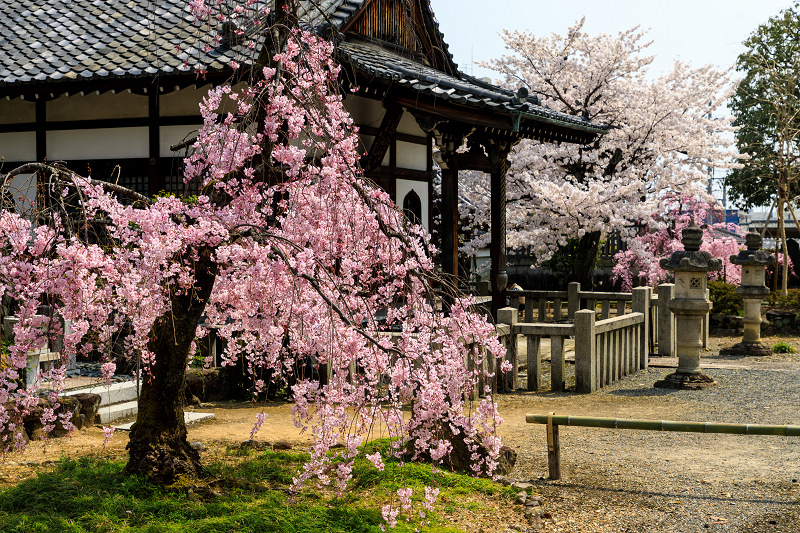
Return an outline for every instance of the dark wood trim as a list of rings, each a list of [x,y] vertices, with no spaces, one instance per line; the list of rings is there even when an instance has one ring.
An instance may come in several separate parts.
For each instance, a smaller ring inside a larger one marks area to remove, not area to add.
[[[452,156],[457,159],[458,168],[462,170],[472,170],[481,171],[487,173],[491,173],[493,169],[493,166],[487,156],[468,153],[457,153]]]
[[[47,150],[46,135],[47,131],[46,116],[46,101],[43,99],[35,101],[35,146],[36,162],[44,162],[46,159]]]
[[[159,192],[164,189],[164,181],[160,169],[159,161],[160,157],[160,103],[159,92],[155,86],[148,96],[148,110],[149,114],[148,121],[148,144],[149,148],[148,175],[149,179],[148,188],[151,193]]]
[[[425,144],[430,141],[427,137],[405,134],[400,132],[396,132],[396,139],[399,141],[415,144]],[[380,129],[373,126],[359,126],[359,133],[376,137],[380,134]]]
[[[362,165],[366,170],[370,171],[380,167],[387,151],[393,145],[397,127],[399,124],[404,112],[403,108],[399,106],[390,105],[386,110],[376,136],[375,137],[369,151],[362,160]]]
[[[430,178],[428,180],[428,228],[431,233],[433,230],[433,222],[434,218],[433,213],[434,186],[433,181],[433,137],[429,134],[427,138],[427,167]]]
[[[433,115],[462,123],[506,130],[512,130],[513,126],[510,116],[487,116],[488,112],[481,113],[465,108],[457,108],[450,105],[440,99],[434,102],[426,102],[419,99],[419,97],[397,96],[397,102],[407,108],[421,111]]]
[[[46,124],[48,131],[70,130],[103,129],[130,127],[150,127],[150,117],[140,117],[138,118],[98,119],[71,121],[53,121]],[[203,120],[201,116],[177,116],[159,117],[159,126],[203,125]],[[32,131],[36,130],[37,122],[28,123],[0,124],[0,133],[10,133]]]

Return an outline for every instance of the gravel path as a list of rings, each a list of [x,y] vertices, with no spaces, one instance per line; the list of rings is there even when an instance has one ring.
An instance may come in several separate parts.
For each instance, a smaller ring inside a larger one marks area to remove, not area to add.
[[[531,480],[553,520],[545,520],[545,531],[580,532],[696,532],[709,530],[732,532],[800,532],[800,437],[719,435],[561,427],[562,481],[548,481],[545,426],[524,424],[524,412],[636,418],[741,423],[800,424],[800,362],[797,357],[772,357],[760,360],[725,358],[712,354],[703,360],[720,364],[708,371],[720,385],[701,391],[674,391],[652,388],[653,383],[671,371],[657,367],[628,378],[600,392],[591,395],[524,393],[500,397],[500,411],[506,420],[502,430],[505,443],[519,452],[517,467],[511,477],[521,480]]]

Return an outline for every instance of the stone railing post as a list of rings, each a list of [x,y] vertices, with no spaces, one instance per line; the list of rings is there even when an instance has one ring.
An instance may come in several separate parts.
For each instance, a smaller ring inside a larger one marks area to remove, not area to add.
[[[572,282],[568,284],[568,320],[574,320],[576,312],[580,310],[580,290],[581,286],[579,282]]]
[[[597,387],[597,365],[595,345],[595,310],[582,310],[575,313],[574,321],[575,327],[575,358],[576,392],[581,393],[590,393],[595,391]]]
[[[498,310],[498,323],[510,326],[510,332],[504,344],[506,345],[506,359],[511,363],[512,367],[511,373],[503,378],[503,390],[509,390],[512,392],[516,390],[518,382],[518,364],[517,335],[514,331],[514,325],[518,323],[518,312],[517,308],[511,307],[506,307]]]
[[[675,284],[660,284],[658,287],[658,318],[659,322],[658,327],[658,352],[660,356],[669,357],[676,357],[675,330],[675,318],[669,307],[670,303],[674,298],[675,288]]]
[[[633,288],[632,295],[632,311],[636,313],[642,313],[644,318],[640,332],[638,344],[635,348],[638,352],[638,358],[636,362],[638,369],[647,369],[649,365],[649,343],[648,343],[650,327],[650,306],[652,294],[652,289],[648,287]]]

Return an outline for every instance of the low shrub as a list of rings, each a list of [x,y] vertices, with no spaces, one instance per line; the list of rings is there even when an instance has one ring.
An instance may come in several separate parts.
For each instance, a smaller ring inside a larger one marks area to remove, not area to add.
[[[744,304],[741,296],[736,293],[736,286],[720,281],[708,281],[708,287],[711,301],[713,302],[713,307],[712,312],[727,315],[733,315],[738,316],[742,314],[744,309]]]
[[[772,291],[768,298],[770,305],[778,307],[789,308],[800,308],[800,289],[789,289],[787,295],[783,296],[780,291]]]

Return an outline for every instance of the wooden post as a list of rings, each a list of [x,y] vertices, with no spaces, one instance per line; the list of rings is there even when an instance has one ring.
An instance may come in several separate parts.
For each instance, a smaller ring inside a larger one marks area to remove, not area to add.
[[[551,392],[563,392],[565,388],[564,369],[565,363],[563,345],[564,347],[564,337],[560,336],[551,336]]]
[[[541,356],[540,349],[541,337],[537,335],[526,335],[527,355],[527,387],[528,391],[537,391],[541,390]]]
[[[514,327],[518,321],[518,308],[512,307],[498,309],[498,324],[507,324],[509,327],[509,333],[506,344],[506,359],[511,363],[512,367],[511,375],[504,378],[504,390],[510,390],[512,392],[516,390],[518,382],[518,371],[519,367],[518,363],[517,336]],[[510,387],[507,385],[510,381]]]
[[[595,310],[583,310],[575,313],[575,358],[576,392],[581,393],[590,393],[596,391],[597,369],[595,347]]]
[[[548,413],[547,431],[548,451],[548,460],[549,476],[551,480],[558,480],[561,478],[560,463],[560,445],[559,440],[558,425],[553,424],[553,417],[554,413]]]
[[[638,334],[638,345],[636,349],[639,353],[636,361],[637,369],[647,369],[649,365],[649,346],[648,342],[650,325],[650,302],[652,295],[652,289],[648,287],[633,288],[632,301],[632,311],[636,313],[643,313],[644,320]]]
[[[660,284],[658,287],[658,318],[659,322],[658,331],[658,354],[665,357],[676,357],[675,317],[668,306],[674,297],[675,289],[675,284]]]
[[[572,282],[568,284],[568,320],[575,320],[575,313],[580,310],[580,283],[576,282]]]

